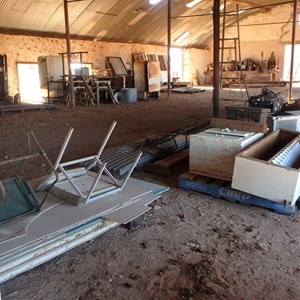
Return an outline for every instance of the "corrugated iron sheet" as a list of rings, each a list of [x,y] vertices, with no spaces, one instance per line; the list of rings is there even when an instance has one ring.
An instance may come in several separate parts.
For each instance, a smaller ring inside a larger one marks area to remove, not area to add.
[[[86,0],[69,3],[69,19],[71,35],[91,39],[96,38],[107,41],[156,44],[167,45],[167,1],[163,0],[155,6],[150,5],[148,0]],[[8,31],[16,33],[22,33],[26,32],[39,34],[60,35],[65,33],[64,20],[63,0],[2,0],[0,4],[0,33]],[[173,46],[204,48],[211,42],[213,30],[211,11],[213,4],[213,0],[203,0],[192,8],[185,7],[191,0],[172,0],[172,41]],[[284,2],[281,0],[247,0],[233,1],[228,0],[228,10],[234,10],[238,2],[240,10],[253,7]],[[184,42],[178,43],[173,41],[186,30],[192,33]],[[259,10],[250,10],[240,15],[240,19],[261,11]],[[228,18],[229,23],[234,22]]]
[[[108,150],[103,152],[100,157],[101,161],[107,162],[107,167],[111,173],[115,176],[119,176],[121,177],[127,173],[131,168],[134,160],[139,152],[142,151],[143,153],[136,166],[141,166],[147,163],[153,162],[159,159],[186,148],[189,146],[189,141],[187,136],[180,132],[179,132],[174,135],[175,133],[170,134],[169,139],[166,133],[167,138],[163,138],[156,142],[150,142],[146,140],[148,139],[143,139]],[[99,165],[95,166],[96,171],[100,170],[99,169]],[[90,162],[86,163],[89,164]]]

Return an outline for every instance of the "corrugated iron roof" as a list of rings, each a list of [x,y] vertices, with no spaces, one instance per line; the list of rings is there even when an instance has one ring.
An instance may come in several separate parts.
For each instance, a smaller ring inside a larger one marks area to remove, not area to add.
[[[157,5],[150,5],[148,0],[82,0],[68,2],[70,30],[71,36],[80,38],[119,42],[142,43],[167,45],[167,0],[161,0]],[[0,5],[0,33],[8,32],[13,33],[51,35],[52,37],[65,35],[64,10],[64,0],[1,0]],[[211,13],[213,4],[213,0],[203,0],[190,9],[185,5],[193,0],[171,0],[172,12],[171,30],[173,46],[204,48],[209,44],[212,38],[213,30],[212,17]],[[278,5],[282,3],[289,3],[293,1],[273,0],[227,0],[227,11],[234,11],[238,2],[240,10],[245,10],[240,16],[240,20],[251,15],[266,9],[265,5]],[[192,33],[182,43],[173,41],[185,31]],[[235,21],[234,17],[227,17],[228,25]]]

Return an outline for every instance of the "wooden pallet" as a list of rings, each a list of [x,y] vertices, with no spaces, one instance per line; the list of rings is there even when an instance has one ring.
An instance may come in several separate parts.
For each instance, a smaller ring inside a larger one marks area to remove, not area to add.
[[[187,172],[181,175],[179,179],[178,183],[180,187],[187,190],[191,190],[207,194],[214,198],[219,199],[221,198],[231,202],[240,203],[246,205],[253,205],[269,209],[274,211],[274,212],[286,215],[293,215],[297,210],[297,205],[293,206],[289,206],[250,194],[236,190],[231,187],[231,182],[193,174]]]
[[[51,104],[44,104],[40,105],[30,104],[10,104],[8,105],[0,105],[0,111],[1,115],[5,115],[3,114],[10,112],[14,113],[15,112],[19,112],[23,113],[26,111],[34,111],[38,110],[39,111],[51,109],[55,109],[56,107],[55,105]]]

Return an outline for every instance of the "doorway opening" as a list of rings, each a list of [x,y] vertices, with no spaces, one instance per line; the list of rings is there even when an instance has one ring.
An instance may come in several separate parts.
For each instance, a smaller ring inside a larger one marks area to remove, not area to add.
[[[183,50],[180,48],[171,48],[170,51],[170,58],[171,56],[170,63],[170,67],[171,79],[173,82],[175,78],[180,81],[184,81],[183,74]]]
[[[19,84],[19,90],[21,101],[22,102],[37,104],[43,103],[42,92],[41,94],[39,77],[38,64],[36,63],[17,63],[18,76]]]

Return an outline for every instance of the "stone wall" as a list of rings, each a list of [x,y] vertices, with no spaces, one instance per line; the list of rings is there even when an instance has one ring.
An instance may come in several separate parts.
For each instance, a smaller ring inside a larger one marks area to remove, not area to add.
[[[37,58],[40,56],[58,55],[58,53],[66,52],[66,43],[65,39],[15,35],[8,35],[0,34],[0,46],[1,52],[7,54],[8,64],[8,74],[9,94],[13,96],[18,90],[17,62],[28,63],[37,62]],[[132,66],[132,53],[145,52],[167,54],[167,47],[141,44],[117,43],[108,43],[99,41],[71,40],[71,51],[75,52],[80,51],[86,51],[89,53],[83,55],[83,63],[92,63],[94,70],[105,68],[105,57],[110,56],[116,56],[121,57],[128,68]],[[206,62],[210,60],[210,51],[197,49],[189,49],[185,51],[185,76],[184,80],[190,81],[200,74],[200,78],[203,77],[203,73],[206,68]]]
[[[260,62],[263,54],[263,59],[268,60],[273,52],[278,59],[279,71],[276,77],[279,81],[283,77],[284,59],[284,55],[285,45],[291,44],[292,36],[293,6],[293,4],[284,4],[286,5],[276,6],[271,9],[264,10],[256,15],[250,16],[240,21],[240,29],[241,49],[242,59],[250,58],[256,61]],[[231,27],[226,32],[227,37],[232,36],[236,36],[236,32],[235,28]],[[297,27],[296,34],[296,41],[300,44],[300,26]]]

